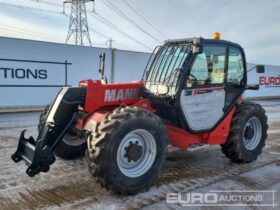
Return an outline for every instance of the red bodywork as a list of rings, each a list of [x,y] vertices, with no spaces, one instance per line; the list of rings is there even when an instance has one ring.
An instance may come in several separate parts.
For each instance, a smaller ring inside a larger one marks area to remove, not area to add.
[[[78,119],[76,126],[76,128],[82,130],[87,128],[87,122],[92,121],[96,123],[100,123],[106,113],[111,112],[116,108],[121,105],[131,106],[136,106],[147,110],[151,112],[157,112],[151,105],[149,99],[139,98],[139,88],[144,85],[141,81],[128,83],[102,84],[100,80],[95,81],[91,80],[85,80],[80,82],[80,86],[87,86],[86,98],[84,107],[80,107],[81,111],[85,112],[86,114],[82,119]],[[169,143],[174,146],[178,147],[182,149],[187,149],[190,144],[222,144],[226,142],[228,135],[230,127],[231,120],[234,113],[236,107],[233,107],[231,111],[227,115],[214,130],[210,132],[196,133],[191,133],[183,129],[172,126],[173,125],[166,124],[167,133],[169,138]],[[240,98],[239,102],[240,104],[241,100]]]
[[[92,81],[94,80],[85,80],[80,82],[80,86],[87,86],[86,98],[85,102],[84,111],[89,112],[97,110],[104,107],[111,107],[118,106],[123,103],[127,105],[133,104],[139,101],[139,88],[144,85],[140,81],[136,82],[128,83],[102,84],[100,80]]]
[[[168,136],[171,144],[182,149],[187,149],[190,144],[222,144],[226,142],[228,135],[230,127],[232,117],[236,107],[234,107],[228,114],[224,119],[213,131],[194,134],[186,131],[182,129],[169,125],[166,125],[167,129]]]

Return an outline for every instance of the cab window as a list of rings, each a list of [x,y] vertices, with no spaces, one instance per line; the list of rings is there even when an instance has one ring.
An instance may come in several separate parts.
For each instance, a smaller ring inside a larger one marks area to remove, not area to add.
[[[244,75],[244,67],[242,55],[241,50],[235,47],[230,47],[229,50],[228,66],[227,81],[228,84],[239,85],[241,85]]]
[[[187,77],[186,84],[187,87],[198,86],[215,85],[219,85],[224,84],[225,80],[225,64],[226,46],[222,45],[219,45],[207,44],[203,47],[203,51],[202,53],[197,55],[192,65],[189,76]]]

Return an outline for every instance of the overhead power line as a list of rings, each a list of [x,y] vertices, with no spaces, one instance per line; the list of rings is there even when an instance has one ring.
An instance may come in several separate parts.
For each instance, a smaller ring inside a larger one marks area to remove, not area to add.
[[[5,27],[9,27],[10,28],[6,28],[0,27],[3,29],[5,29],[12,32],[16,32],[25,35],[33,36],[36,35],[40,35],[41,37],[48,38],[53,37],[53,39],[61,39],[61,37],[55,36],[49,34],[34,32],[36,31],[31,31],[26,29],[18,28],[14,26],[10,26],[5,24],[0,24]],[[0,3],[1,4],[10,6],[22,9],[25,9],[37,11],[51,13],[53,13],[61,15],[62,13],[57,12],[50,10],[43,10],[38,8],[23,6],[16,5],[14,4]],[[62,7],[61,4],[57,4],[44,1],[41,1],[31,0],[29,1],[41,3],[54,6],[61,8]],[[106,39],[109,39],[109,37],[96,30],[90,29],[97,34],[98,34]],[[35,20],[44,23],[48,23],[50,22],[45,19],[37,19]],[[22,17],[20,18],[22,19],[26,19],[28,18]],[[60,22],[55,23],[61,25]]]
[[[96,12],[92,13],[88,13],[95,18],[100,22],[101,22],[107,26],[108,27],[119,33],[142,46],[149,50],[153,50],[152,49],[143,43],[138,40],[135,39],[131,36],[122,30],[117,26],[111,23],[111,21],[109,21]],[[101,36],[102,36],[107,39],[109,39],[109,36],[107,36],[96,30],[89,27],[89,30],[93,31]],[[53,6],[56,6],[62,8],[62,5],[57,4],[46,1],[38,1],[45,4],[49,4]],[[129,47],[126,47],[125,45],[117,41],[116,42],[116,43],[123,47],[125,46],[125,48],[129,49]],[[29,0],[32,1],[34,0]],[[65,14],[64,12],[63,14]],[[94,14],[94,17],[93,15]]]
[[[60,3],[48,2],[49,1],[37,0],[31,0],[29,1],[36,2],[49,5],[53,6],[57,6],[55,7],[59,6],[60,8],[61,4]]]
[[[8,6],[20,9],[24,9],[35,10],[42,12],[57,14],[61,14],[59,12],[48,10],[37,8],[26,6],[17,5],[12,3],[4,3],[0,2],[0,5]]]
[[[125,0],[121,0],[133,11],[145,22],[156,31],[161,34],[164,38],[168,39],[168,36],[166,35],[156,27],[142,14],[141,13],[141,12],[130,4]]]
[[[159,43],[161,43],[161,41],[148,32],[140,26],[133,20],[123,12],[114,5],[114,4],[107,0],[99,0],[118,15],[135,27],[153,39]]]
[[[100,22],[101,22],[111,29],[121,34],[131,40],[135,42],[145,48],[149,50],[152,50],[152,48],[151,48],[140,41],[134,38],[121,29],[117,26],[111,23],[111,22],[95,12],[93,16],[90,12],[90,15],[95,18]],[[26,9],[39,11],[44,12],[53,13],[61,15],[64,13],[62,13],[50,10],[43,10],[38,8],[32,7],[21,6],[13,4],[1,3],[0,4],[16,7],[23,9]],[[50,2],[46,1],[41,1],[29,0],[31,1],[53,6],[63,9],[63,5]],[[109,39],[109,36],[108,36],[101,32],[96,30],[89,27],[89,29],[107,40]],[[131,50],[131,48],[117,41],[115,43],[122,47],[128,49],[126,50]],[[43,34],[41,34],[42,36],[45,35],[45,37],[49,37],[49,35]],[[62,37],[58,38],[61,39],[61,38]]]
[[[96,30],[89,27],[89,30],[97,34],[106,39],[109,39],[109,37],[102,33]]]
[[[117,41],[114,42],[123,48],[125,48],[127,50],[133,50],[129,47],[128,47],[125,45]]]
[[[95,15],[90,14],[94,17],[99,21],[101,22],[110,28],[132,40],[142,46],[146,48],[146,49],[153,50],[150,47],[139,41],[128,34],[115,25],[113,24],[109,21],[100,15],[96,12],[92,14],[94,14]]]
[[[111,23],[112,22],[101,16],[101,15],[94,11],[93,13],[89,13],[89,14],[100,22],[104,24],[108,27],[119,33],[133,41],[137,43],[145,48],[149,50],[153,50],[142,42],[134,38],[121,29],[117,26]],[[53,6],[56,6],[62,8],[64,7],[61,5],[60,5],[46,1],[39,1],[40,3],[49,4]],[[92,31],[94,31],[98,34],[102,36],[107,39],[109,39],[109,36],[105,36],[102,33],[92,29],[93,28],[88,28]],[[124,46],[122,43],[118,42],[115,42],[122,46]],[[127,47],[126,47],[127,49],[129,48]],[[34,0],[29,0],[32,1]]]
[[[37,38],[39,36],[45,38],[51,38],[55,40],[59,39],[61,38],[53,35],[49,35],[42,33],[37,32],[25,29],[26,28],[21,28],[14,26],[4,24],[0,24],[1,28],[5,29],[6,30],[14,32],[19,33],[30,36],[34,36],[34,34]]]
[[[112,39],[108,36],[104,34],[89,27],[89,30],[101,36],[107,40],[108,40]],[[124,48],[128,49],[126,50],[132,50],[130,48],[123,44],[119,42],[114,40],[115,43],[123,47]]]

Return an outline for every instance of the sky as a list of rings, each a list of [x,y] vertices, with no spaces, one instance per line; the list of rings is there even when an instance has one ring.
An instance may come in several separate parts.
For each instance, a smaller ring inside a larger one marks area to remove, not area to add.
[[[196,37],[211,38],[214,32],[220,32],[223,39],[238,43],[244,48],[246,53],[248,62],[264,64],[280,65],[280,0],[180,0],[95,0],[95,13],[92,12],[93,8],[93,3],[87,3],[88,19],[91,39],[93,46],[100,47],[108,47],[107,39],[112,38],[114,47],[120,49],[148,52],[152,52],[153,48],[161,44],[167,39]],[[62,14],[63,8],[63,0],[0,0],[0,36],[55,42],[61,43],[65,43],[68,29],[70,9],[69,4],[66,8],[66,14]],[[112,9],[112,5],[123,13],[120,15],[118,11]]]

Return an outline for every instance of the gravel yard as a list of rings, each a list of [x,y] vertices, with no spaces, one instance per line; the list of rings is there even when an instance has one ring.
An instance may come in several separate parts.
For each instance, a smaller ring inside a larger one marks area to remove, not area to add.
[[[140,208],[149,209],[181,209],[188,208],[178,204],[168,204],[166,201],[166,194],[170,192],[208,192],[212,190],[249,190],[253,191],[258,190],[275,190],[274,197],[275,205],[279,205],[280,195],[280,100],[263,101],[258,101],[266,110],[269,121],[268,139],[262,154],[257,161],[249,164],[237,164],[233,163],[226,158],[220,150],[220,146],[205,147],[201,149],[189,152],[171,148],[170,149],[164,170],[158,180],[148,192],[142,193],[132,196],[120,196],[104,189],[94,181],[88,171],[86,162],[84,158],[71,161],[67,161],[57,158],[56,163],[51,166],[51,170],[47,173],[42,173],[32,178],[28,177],[25,172],[26,166],[21,162],[15,165],[9,157],[15,151],[20,131],[24,129],[28,130],[27,134],[37,136],[37,124],[40,112],[26,113],[0,114],[0,209],[87,209],[136,209]],[[269,209],[273,206],[264,207],[245,207],[255,209]],[[272,201],[271,195],[267,195],[267,201]],[[214,209],[225,208],[223,207],[211,207]],[[206,207],[196,207],[199,209]],[[225,207],[229,209],[234,207]]]

